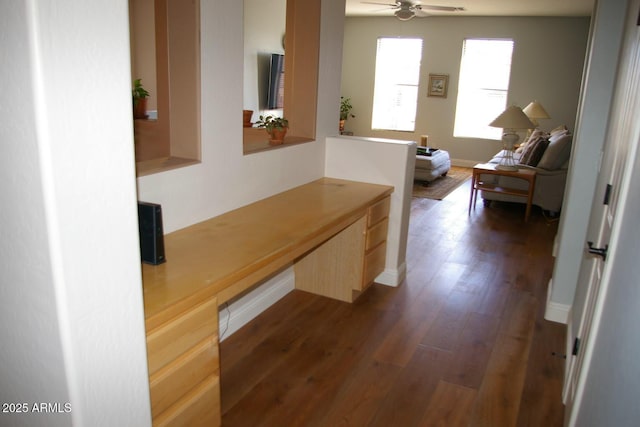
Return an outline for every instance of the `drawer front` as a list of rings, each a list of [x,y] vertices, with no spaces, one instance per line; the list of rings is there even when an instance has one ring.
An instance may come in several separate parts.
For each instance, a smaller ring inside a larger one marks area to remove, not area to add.
[[[384,271],[386,259],[386,242],[383,242],[365,255],[363,279],[362,287],[363,289],[372,283],[377,276]]]
[[[186,395],[181,399],[153,420],[153,427],[175,427],[179,426],[192,427],[216,427],[221,425],[219,376],[210,376],[205,379]]]
[[[149,369],[150,376],[198,343],[208,337],[217,336],[217,302],[215,298],[211,298],[183,314],[163,324],[147,333],[147,353]]]
[[[383,220],[374,225],[369,229],[367,230],[366,237],[366,241],[365,250],[368,251],[382,242],[386,240],[388,228],[388,218],[384,218]]]
[[[386,198],[369,207],[368,211],[367,220],[367,227],[370,227],[385,218],[388,217],[390,208],[390,197],[386,197]]]
[[[203,378],[210,376],[219,376],[219,354],[217,337],[213,336],[204,340],[155,373],[150,378],[151,411],[154,418],[160,414],[201,382]]]

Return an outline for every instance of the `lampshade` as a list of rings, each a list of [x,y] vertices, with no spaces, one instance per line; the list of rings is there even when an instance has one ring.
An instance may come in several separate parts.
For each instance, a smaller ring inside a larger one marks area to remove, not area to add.
[[[531,119],[549,119],[550,117],[549,115],[540,103],[536,100],[528,104],[522,111]]]
[[[411,10],[407,8],[401,8],[395,12],[395,16],[400,20],[405,21],[409,20],[415,16],[415,13]]]
[[[530,103],[525,107],[523,111],[530,119],[536,128],[539,124],[538,119],[549,119],[550,117],[546,111],[538,101],[534,99],[534,101]]]
[[[506,129],[528,129],[535,128],[535,126],[523,111],[518,106],[510,106],[488,125],[488,126]]]

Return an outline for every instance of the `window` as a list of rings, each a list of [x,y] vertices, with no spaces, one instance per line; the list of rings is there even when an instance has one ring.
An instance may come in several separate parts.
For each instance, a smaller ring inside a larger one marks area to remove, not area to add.
[[[501,140],[502,129],[489,127],[489,123],[505,110],[508,92],[513,46],[513,40],[465,39],[463,46],[454,129],[454,137],[468,137]]]
[[[403,131],[414,131],[415,127],[416,112],[422,45],[422,39],[398,38],[379,38],[377,46],[373,108],[372,119],[372,129]]]

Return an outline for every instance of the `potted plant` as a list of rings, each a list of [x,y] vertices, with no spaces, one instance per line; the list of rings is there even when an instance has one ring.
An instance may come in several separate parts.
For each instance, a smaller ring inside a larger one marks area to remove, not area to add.
[[[355,118],[355,115],[351,114],[352,106],[350,100],[350,98],[346,98],[341,96],[340,109],[340,117],[339,128],[340,132],[344,132],[345,121],[350,117]]]
[[[134,119],[145,119],[148,117],[146,113],[146,104],[147,98],[150,94],[143,86],[140,79],[135,79],[134,82],[134,86],[132,90],[133,103]]]
[[[270,136],[269,142],[273,145],[283,144],[285,135],[286,135],[288,128],[288,120],[283,117],[278,117],[270,115],[264,116],[259,116],[259,120],[255,123],[258,128],[264,128]]]

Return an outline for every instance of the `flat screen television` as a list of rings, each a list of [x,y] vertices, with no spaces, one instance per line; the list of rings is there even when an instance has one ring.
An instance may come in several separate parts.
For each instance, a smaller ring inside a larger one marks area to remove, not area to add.
[[[284,105],[284,54],[271,54],[269,73],[268,91],[267,100],[267,109],[282,109]]]

